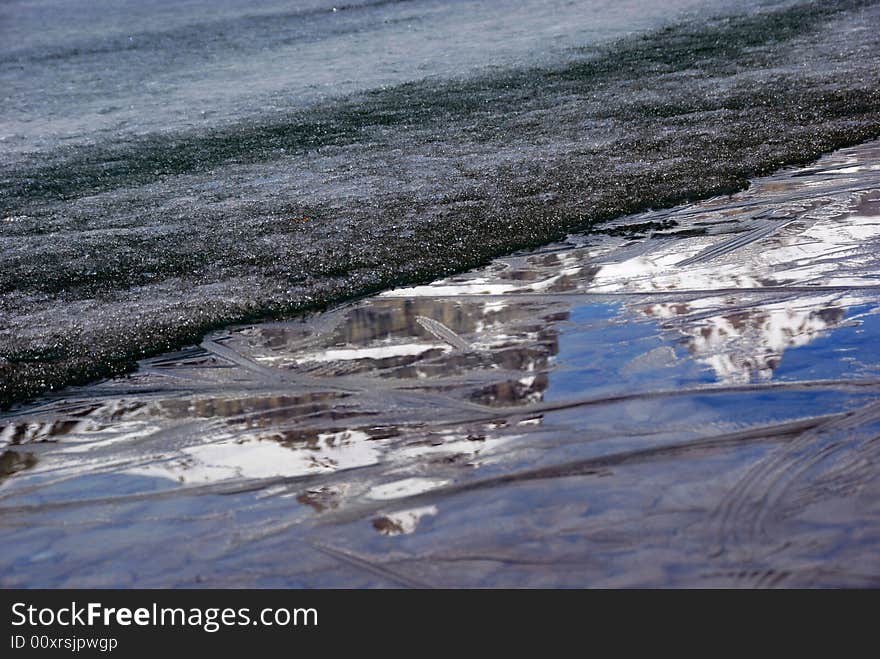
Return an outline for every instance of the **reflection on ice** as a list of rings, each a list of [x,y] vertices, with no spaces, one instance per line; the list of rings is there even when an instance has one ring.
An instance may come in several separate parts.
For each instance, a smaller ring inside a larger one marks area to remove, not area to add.
[[[393,357],[410,356],[420,357],[433,350],[444,351],[449,350],[447,346],[436,344],[392,344],[385,346],[379,346],[371,348],[333,349],[305,355],[296,358],[296,363],[321,362],[332,362],[364,359],[381,360]]]
[[[384,535],[390,535],[409,534],[414,532],[420,521],[424,517],[437,515],[438,511],[437,506],[425,506],[401,511],[373,519],[373,527],[380,533]]]
[[[0,453],[0,483],[6,478],[20,472],[33,467],[38,462],[32,452],[30,453],[7,450]]]
[[[293,450],[271,439],[253,438],[240,438],[208,443],[185,448],[178,455],[127,470],[130,474],[166,478],[185,483],[207,483],[228,479],[264,479],[276,477],[288,477],[327,472],[375,464],[380,454],[379,450],[370,444],[370,436],[360,431],[343,431],[336,433],[319,433],[314,440],[298,450]]]
[[[423,493],[444,485],[449,481],[414,477],[375,486],[368,491],[367,496],[370,498],[380,500],[386,500],[402,498]]]
[[[695,331],[688,330],[686,345],[691,355],[712,367],[719,381],[727,383],[740,383],[769,379],[781,361],[785,350],[806,345],[822,335],[827,330],[838,326],[845,317],[845,306],[835,306],[842,301],[830,295],[801,301],[804,307],[796,308],[786,303],[769,304],[754,310],[745,310],[707,317],[693,324]],[[645,311],[653,316],[661,314],[650,308]]]
[[[876,500],[876,395],[880,373],[877,308],[880,280],[880,143],[830,155],[815,165],[760,180],[742,194],[620,220],[595,233],[496,261],[485,268],[422,286],[401,288],[296,321],[258,324],[218,333],[194,347],[145,361],[134,375],[60,393],[0,418],[0,505],[13,561],[64,551],[65,560],[31,572],[31,585],[66,583],[82,564],[112,565],[110,583],[122,583],[137,545],[182,544],[181,556],[211,553],[237,574],[258,561],[269,576],[244,583],[284,585],[421,584],[435,580],[436,585],[740,584],[741,565],[759,565],[775,582],[824,583],[808,566],[836,560],[832,582],[865,584],[878,577],[851,534],[880,529]],[[194,567],[170,555],[157,575],[135,579],[138,585],[174,585]],[[277,565],[291,541],[305,548],[294,567]],[[126,528],[125,540],[109,547],[90,540]],[[69,537],[57,530],[66,523],[79,525]],[[243,585],[217,575],[213,583]]]
[[[821,213],[814,211],[789,221],[766,220],[774,232],[760,231],[761,226],[746,233],[757,237],[752,241],[720,240],[731,247],[710,254],[720,241],[697,237],[689,241],[668,240],[649,254],[601,266],[588,289],[593,292],[616,293],[654,292],[659,290],[690,291],[763,288],[783,285],[852,286],[855,280],[871,285],[877,283],[876,272],[869,267],[875,264],[876,254],[866,243],[880,238],[880,194],[864,191],[848,204],[837,203],[824,205]],[[853,208],[872,207],[874,215],[853,214]],[[708,257],[683,266],[702,253]]]

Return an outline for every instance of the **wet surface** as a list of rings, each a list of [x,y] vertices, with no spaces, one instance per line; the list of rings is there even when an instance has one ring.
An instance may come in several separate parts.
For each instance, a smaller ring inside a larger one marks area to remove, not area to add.
[[[589,235],[495,261],[485,268],[423,286],[397,289],[297,321],[252,325],[212,334],[200,345],[142,362],[136,374],[68,390],[0,416],[0,523],[5,540],[0,583],[5,586],[880,586],[880,404],[880,142],[835,152],[810,166],[758,180],[744,193],[621,220]]]
[[[252,3],[235,0],[142,3],[131,0],[11,0],[0,7],[0,252],[0,409],[65,386],[130,372],[139,360],[196,342],[212,329],[271,317],[288,318],[394,287],[422,283],[487,264],[495,257],[551,243],[618,217],[738,191],[756,177],[880,136],[880,1],[646,0],[495,0],[332,3],[328,0]]]

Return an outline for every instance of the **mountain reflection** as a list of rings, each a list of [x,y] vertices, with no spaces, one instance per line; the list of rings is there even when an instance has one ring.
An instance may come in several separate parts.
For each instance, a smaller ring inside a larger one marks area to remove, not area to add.
[[[528,434],[543,431],[552,384],[563,380],[566,397],[617,396],[704,383],[707,371],[718,384],[744,384],[772,379],[789,351],[806,345],[853,320],[849,310],[875,300],[880,236],[880,194],[851,170],[834,178],[782,177],[757,185],[734,202],[726,198],[622,221],[619,229],[569,239],[567,243],[499,259],[485,268],[425,285],[402,288],[298,320],[258,324],[215,334],[200,345],[145,361],[137,374],[103,384],[100,395],[73,394],[50,405],[50,413],[33,412],[9,418],[0,428],[3,456],[2,478],[63,464],[65,472],[86,472],[111,462],[128,474],[187,484],[303,477],[321,478],[355,469],[364,482],[316,482],[288,495],[318,513],[334,510],[353,498],[391,500],[429,491],[496,460]],[[372,517],[374,531],[389,536],[410,534],[437,510],[422,506]],[[684,362],[697,366],[698,375],[677,367]],[[23,446],[41,447],[40,455],[20,452]]]
[[[677,328],[685,336],[684,344],[693,358],[711,367],[719,381],[729,385],[771,379],[786,350],[806,345],[840,324],[846,316],[846,309],[827,298],[818,297],[813,299],[799,299],[795,306],[771,305],[757,309],[736,311],[700,318]],[[658,318],[669,318],[687,313],[687,305],[661,303],[645,307],[644,314]],[[816,306],[812,309],[803,307],[811,306],[811,302]]]

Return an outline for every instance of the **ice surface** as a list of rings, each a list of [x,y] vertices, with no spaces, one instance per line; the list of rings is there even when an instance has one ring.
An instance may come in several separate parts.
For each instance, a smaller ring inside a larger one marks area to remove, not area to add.
[[[212,328],[271,315],[284,317],[404,283],[423,283],[627,214],[741,189],[748,179],[880,133],[880,7],[873,2],[773,3],[660,2],[407,2],[349,3],[336,12],[324,3],[178,3],[98,3],[17,1],[2,3],[0,84],[3,91],[0,161],[0,406],[74,382],[127,371],[138,359],[196,341]]]
[[[880,143],[874,141],[762,179],[740,194],[619,219],[598,233],[570,235],[566,241],[495,260],[485,267],[416,287],[403,287],[294,321],[252,324],[212,333],[200,345],[142,361],[133,375],[62,391],[0,417],[0,527],[6,541],[0,564],[2,586],[879,586],[880,466]],[[418,319],[440,322],[474,350],[451,349]]]

